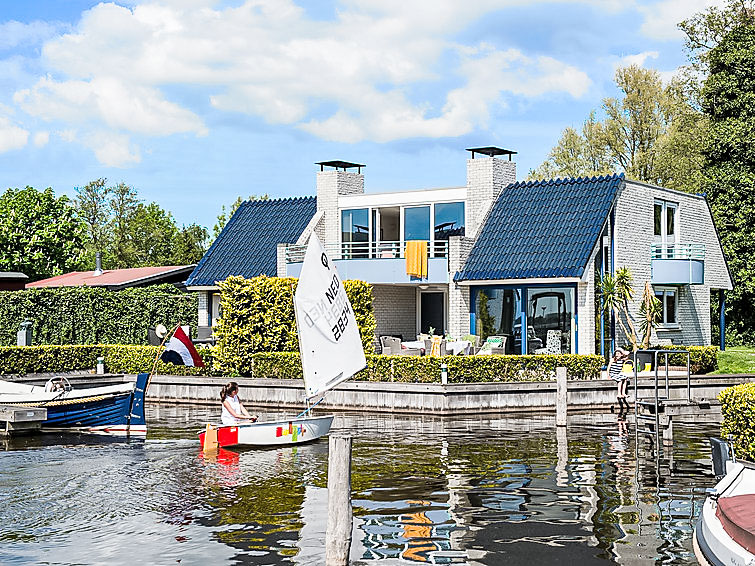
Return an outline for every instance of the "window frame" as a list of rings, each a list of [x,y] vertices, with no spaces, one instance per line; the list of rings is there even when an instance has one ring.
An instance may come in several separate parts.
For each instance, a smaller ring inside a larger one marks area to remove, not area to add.
[[[662,305],[662,319],[658,326],[659,330],[677,330],[681,328],[681,325],[679,321],[679,302],[680,290],[678,287],[662,286],[654,286],[653,290],[655,298],[660,298],[656,295],[663,294]],[[668,318],[667,304],[666,299],[667,294],[672,294],[674,297],[674,322],[667,322]]]

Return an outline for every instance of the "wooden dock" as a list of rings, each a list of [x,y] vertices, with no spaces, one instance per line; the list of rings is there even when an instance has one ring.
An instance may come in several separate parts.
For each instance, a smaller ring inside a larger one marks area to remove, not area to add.
[[[21,407],[9,405],[0,405],[0,437],[6,437],[12,435],[32,432],[37,431],[41,428],[41,424],[47,419],[47,409],[34,407]]]

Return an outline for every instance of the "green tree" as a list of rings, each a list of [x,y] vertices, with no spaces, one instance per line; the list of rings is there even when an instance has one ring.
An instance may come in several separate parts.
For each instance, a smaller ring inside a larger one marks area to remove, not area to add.
[[[41,192],[29,186],[23,189],[8,189],[0,197],[0,271],[21,271],[34,280],[50,277],[78,267],[84,246],[86,227],[77,215],[67,196],[56,198],[51,187]]]
[[[710,73],[702,90],[703,110],[711,123],[703,146],[705,187],[735,285],[727,300],[728,327],[736,333],[738,339],[755,344],[755,269],[751,266],[755,251],[755,118],[755,21],[751,17],[748,22],[735,27],[726,33],[717,45],[706,53],[705,60]]]
[[[196,224],[192,224],[188,226],[184,226],[175,233],[172,249],[171,263],[177,265],[185,265],[199,262],[207,249],[207,243],[209,236],[207,229]]]
[[[603,119],[599,120],[594,110],[583,125],[581,133],[572,128],[566,128],[557,144],[551,151],[546,161],[530,173],[530,178],[588,176],[624,171],[628,178],[685,190],[699,190],[701,158],[698,145],[693,144],[695,139],[699,140],[704,122],[700,113],[687,101],[683,78],[676,79],[665,87],[657,71],[633,65],[616,71],[615,82],[622,96],[604,99],[601,110]]]
[[[130,230],[131,222],[139,204],[139,200],[135,189],[122,182],[110,189],[109,209],[110,213],[109,227],[110,239],[108,249],[108,266],[114,268],[121,268],[132,267],[131,262],[135,249],[134,238]]]
[[[94,266],[94,256],[96,252],[104,252],[110,238],[108,223],[110,212],[108,206],[111,190],[107,185],[107,179],[99,178],[88,183],[82,187],[75,187],[76,195],[75,204],[79,217],[86,223],[88,239],[86,247],[86,256]]]

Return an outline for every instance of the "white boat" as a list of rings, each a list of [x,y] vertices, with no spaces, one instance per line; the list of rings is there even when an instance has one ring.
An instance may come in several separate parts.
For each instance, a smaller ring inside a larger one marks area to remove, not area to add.
[[[330,259],[316,234],[311,233],[294,299],[294,303],[307,404],[314,398],[321,397],[329,390],[351,377],[366,366],[366,358],[354,313],[335,265]],[[333,415],[309,417],[309,409],[302,414],[292,418],[266,422],[259,422],[216,426],[218,447],[241,446],[267,446],[299,444],[311,441],[328,434],[333,420]],[[199,433],[200,442],[204,450],[206,430]]]
[[[713,451],[714,471],[718,477],[725,472],[722,478],[710,492],[704,503],[693,537],[694,552],[699,563],[704,566],[755,566],[755,464],[743,460],[736,461],[724,442],[711,438]]]

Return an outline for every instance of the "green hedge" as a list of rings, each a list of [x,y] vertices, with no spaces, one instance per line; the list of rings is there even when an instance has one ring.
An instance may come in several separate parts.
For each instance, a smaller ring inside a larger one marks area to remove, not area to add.
[[[390,381],[420,383],[433,383],[441,381],[441,363],[446,363],[448,370],[448,379],[450,383],[497,382],[552,380],[556,367],[565,366],[570,379],[598,379],[603,362],[603,357],[594,355],[490,356],[446,356],[442,358],[423,356],[395,356],[367,355],[367,368],[351,378],[360,381]],[[252,356],[252,365],[242,374],[260,378],[301,379],[302,372],[299,354],[295,352],[257,353]]]
[[[220,368],[232,375],[245,375],[253,364],[255,354],[261,352],[289,352],[298,350],[298,340],[293,303],[293,298],[298,280],[293,278],[282,278],[262,276],[249,279],[232,275],[219,285],[221,292],[220,302],[222,315],[214,331],[217,341],[217,361]],[[344,281],[344,287],[353,307],[365,351],[369,353],[374,351],[375,320],[372,307],[372,289],[369,284],[359,281]]]
[[[690,353],[690,372],[697,375],[709,373],[717,370],[718,366],[718,357],[719,348],[716,346],[660,346],[656,348],[658,349],[688,350]],[[669,360],[671,365],[686,366],[686,356],[682,354],[669,355]],[[659,356],[661,363],[663,363],[663,357]]]
[[[726,439],[729,435],[733,435],[735,454],[739,457],[750,460],[755,460],[755,383],[748,383],[725,389],[719,393],[718,399],[722,402],[722,413],[721,436]]]
[[[367,354],[367,367],[351,379],[363,381],[389,381],[423,383],[440,382],[441,362],[447,363],[449,383],[457,383],[550,380],[557,366],[566,366],[569,379],[598,379],[603,357],[592,355],[522,356],[447,356],[442,358],[413,356],[386,356]],[[92,370],[95,366],[97,356],[104,356],[106,371],[116,373],[137,373],[151,370],[158,348],[153,346],[112,345],[0,347],[0,374],[50,373]],[[250,354],[251,364],[235,375],[259,378],[300,379],[302,374],[299,352],[260,353]],[[202,348],[198,350],[207,366],[203,368],[186,367],[158,362],[155,373],[174,375],[229,375],[217,361],[218,348]]]
[[[198,311],[198,294],[180,291],[170,283],[118,291],[109,291],[103,288],[83,287],[45,288],[16,291],[0,291],[0,345],[16,345],[16,334],[20,327],[20,323],[27,319],[33,322],[33,344],[147,344],[147,329],[161,323],[170,328],[179,323],[188,324],[196,330]]]

